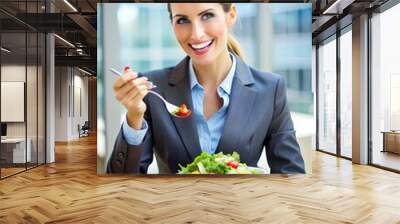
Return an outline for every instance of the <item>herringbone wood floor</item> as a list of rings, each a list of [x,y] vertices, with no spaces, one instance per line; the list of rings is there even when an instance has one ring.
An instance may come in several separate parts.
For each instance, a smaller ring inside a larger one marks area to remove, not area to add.
[[[134,176],[118,176],[106,177],[96,175],[96,139],[91,137],[67,144],[56,144],[56,163],[40,167],[7,179],[0,181],[0,223],[172,223],[381,223],[400,223],[400,175],[375,168],[366,166],[352,165],[350,161],[340,159],[321,153],[316,153],[313,163],[313,175],[281,176],[283,175],[228,177],[210,177]]]

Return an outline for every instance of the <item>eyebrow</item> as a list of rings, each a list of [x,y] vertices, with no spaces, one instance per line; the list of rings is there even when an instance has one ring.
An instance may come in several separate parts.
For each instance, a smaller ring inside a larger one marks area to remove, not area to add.
[[[208,9],[203,11],[197,14],[199,15],[199,16],[209,11],[213,10],[215,9],[210,8]],[[181,14],[177,14],[173,16],[173,18],[178,17],[188,18],[186,17],[188,16]]]

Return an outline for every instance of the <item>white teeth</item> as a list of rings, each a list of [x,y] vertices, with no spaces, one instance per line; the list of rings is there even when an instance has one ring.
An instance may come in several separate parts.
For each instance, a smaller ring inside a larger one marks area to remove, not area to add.
[[[213,41],[212,40],[199,44],[191,44],[191,48],[192,47],[196,49],[200,49],[205,47],[211,43]]]

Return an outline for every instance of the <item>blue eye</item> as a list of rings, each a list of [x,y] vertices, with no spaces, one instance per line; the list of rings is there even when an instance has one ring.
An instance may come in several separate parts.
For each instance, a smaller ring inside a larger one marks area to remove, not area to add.
[[[185,18],[180,18],[175,22],[178,24],[182,24],[190,22]]]
[[[215,14],[208,12],[204,14],[203,13],[202,18],[203,20],[207,20],[215,16],[213,15]]]

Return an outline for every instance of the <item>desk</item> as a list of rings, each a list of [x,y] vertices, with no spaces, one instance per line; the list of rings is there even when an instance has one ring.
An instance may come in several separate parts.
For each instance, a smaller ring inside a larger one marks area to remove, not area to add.
[[[383,152],[390,152],[400,154],[400,131],[385,131],[380,133],[383,133]]]
[[[31,162],[31,139],[27,138],[28,143],[25,152],[25,138],[7,138],[5,139],[1,139],[1,141],[2,153],[1,151],[2,159],[6,159],[6,163],[20,163]]]

